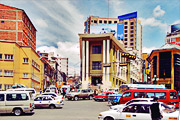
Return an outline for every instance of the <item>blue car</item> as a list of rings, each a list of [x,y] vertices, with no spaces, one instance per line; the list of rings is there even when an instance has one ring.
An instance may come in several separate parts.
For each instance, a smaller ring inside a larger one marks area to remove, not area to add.
[[[116,94],[109,94],[108,97],[108,103],[112,103],[110,104],[114,105],[118,104],[121,97],[123,93],[120,93]]]

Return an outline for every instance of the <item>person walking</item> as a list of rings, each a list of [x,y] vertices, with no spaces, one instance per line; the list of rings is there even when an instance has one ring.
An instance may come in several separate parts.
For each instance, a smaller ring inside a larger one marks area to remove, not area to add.
[[[160,110],[160,106],[159,101],[157,97],[154,97],[153,101],[156,103],[153,103],[150,107],[150,111],[152,120],[161,120],[162,116],[163,117]]]

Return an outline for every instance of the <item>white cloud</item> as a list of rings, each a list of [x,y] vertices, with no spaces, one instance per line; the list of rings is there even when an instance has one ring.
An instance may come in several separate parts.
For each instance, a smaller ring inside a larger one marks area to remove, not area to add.
[[[47,28],[48,26],[48,25],[45,20],[41,19],[35,19],[34,22],[37,26],[43,28]]]
[[[173,23],[174,24],[180,24],[180,20],[178,20]]]
[[[153,51],[151,50],[158,49],[156,47],[152,47],[148,48],[147,47],[143,47],[142,50],[143,53],[151,53]]]
[[[162,23],[162,21],[158,20],[153,17],[149,18],[146,18],[148,19],[142,18],[138,18],[140,19],[143,26],[147,26],[158,27],[165,32],[169,31],[168,30],[168,24],[166,23]]]
[[[153,15],[156,17],[163,16],[165,13],[165,11],[161,9],[160,5],[158,5],[153,11]]]
[[[57,43],[58,47],[59,48],[55,48],[54,46],[47,47],[49,46],[44,46],[37,48],[37,51],[49,53],[50,52],[54,52],[54,56],[58,57],[57,56],[57,55],[62,58],[69,58],[69,73],[72,74],[74,73],[74,70],[79,74],[78,72],[80,71],[79,68],[81,67],[77,66],[80,64],[80,56],[79,43],[67,42],[59,42]]]

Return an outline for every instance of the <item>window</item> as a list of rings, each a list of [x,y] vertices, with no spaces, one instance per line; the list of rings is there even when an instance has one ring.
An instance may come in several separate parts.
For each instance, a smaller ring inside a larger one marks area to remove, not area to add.
[[[154,94],[156,95],[155,96],[159,98],[157,99],[166,99],[166,93],[164,92],[159,92]]]
[[[125,33],[127,33],[127,30],[125,30]]]
[[[126,45],[127,45],[127,43],[123,43]]]
[[[101,46],[93,46],[92,49],[92,54],[101,54]]]
[[[107,20],[104,20],[104,24],[108,23],[107,22]]]
[[[131,96],[131,92],[126,92],[123,94],[123,98],[130,98]]]
[[[127,38],[125,38],[124,41],[127,41]]]
[[[117,21],[114,21],[114,23],[117,23]]]
[[[0,94],[0,101],[4,101],[4,94]]]
[[[170,92],[170,99],[177,99],[177,95],[176,92]]]
[[[2,54],[0,54],[0,60],[2,60]]]
[[[127,22],[123,23],[126,25],[129,23]]]
[[[4,72],[4,76],[13,76],[13,71],[11,70],[5,70]]]
[[[127,26],[123,27],[126,29],[129,27]]]
[[[13,55],[9,55],[5,54],[5,60],[13,60]]]
[[[129,36],[131,37],[135,36],[133,35],[133,34]]]
[[[131,29],[131,33],[134,33],[133,29],[132,31]]]
[[[130,41],[133,41],[133,39],[130,39]]]
[[[23,63],[28,63],[28,58],[23,58]]]
[[[4,23],[4,21],[1,21],[1,23]]]
[[[135,44],[131,43],[130,43],[131,46]]]
[[[127,34],[125,34],[125,37],[127,37]]]
[[[90,21],[93,23],[93,20]]]
[[[143,92],[135,92],[134,94],[134,98],[144,98],[145,97],[145,93]]]
[[[0,76],[2,76],[2,70],[0,70]]]
[[[28,78],[28,73],[23,73],[23,78]]]
[[[131,29],[134,29],[133,25],[132,27],[131,25]]]
[[[99,20],[99,23],[102,23],[102,20]]]
[[[131,22],[131,25],[134,25],[134,22]]]
[[[101,61],[93,61],[92,64],[92,70],[101,70]]]
[[[155,93],[151,92],[146,94],[146,98],[154,98],[155,97]]]
[[[17,94],[7,94],[6,99],[8,101],[15,101],[28,100],[28,98],[27,94],[23,93],[19,93]]]
[[[94,20],[94,23],[97,23],[97,20]]]
[[[112,22],[112,21],[108,21],[110,25]]]

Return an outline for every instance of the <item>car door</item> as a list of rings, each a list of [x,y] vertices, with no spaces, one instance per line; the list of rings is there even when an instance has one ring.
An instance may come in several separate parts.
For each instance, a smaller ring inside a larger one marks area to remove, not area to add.
[[[47,96],[43,98],[42,103],[43,107],[49,107],[50,103],[51,105],[52,98],[48,96]]]
[[[37,97],[34,99],[34,103],[35,107],[43,107],[42,103],[43,97]]]
[[[5,98],[5,94],[0,94],[0,113],[6,113]]]
[[[121,113],[121,117],[122,119],[131,120],[146,120],[144,119],[148,120],[151,120],[151,117],[149,111],[149,106],[143,105],[137,104],[139,105],[132,104],[134,105],[130,105],[126,107],[125,107]]]

